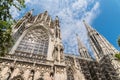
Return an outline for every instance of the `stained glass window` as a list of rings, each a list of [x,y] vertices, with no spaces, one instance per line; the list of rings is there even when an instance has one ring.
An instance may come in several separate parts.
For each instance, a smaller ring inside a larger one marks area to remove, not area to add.
[[[48,34],[47,34],[45,29],[43,27],[39,26],[33,29],[28,31],[21,41],[17,49],[18,51],[29,52],[27,53],[41,54],[47,54],[48,48],[48,43],[49,39]]]

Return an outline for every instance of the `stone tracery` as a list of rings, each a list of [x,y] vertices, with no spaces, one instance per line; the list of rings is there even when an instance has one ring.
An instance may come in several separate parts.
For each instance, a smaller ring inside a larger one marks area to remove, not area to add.
[[[60,30],[59,20],[57,16],[55,20],[52,20],[49,16],[47,12],[46,12],[36,16],[28,15],[28,17],[31,16],[30,18],[32,18],[30,20],[25,17],[22,19],[24,23],[21,23],[21,26],[17,26],[15,30],[15,34],[14,34],[16,41],[17,39],[16,44],[9,54],[4,57],[0,57],[0,70],[1,68],[0,75],[0,79],[3,80],[49,80],[120,80],[118,77],[116,72],[111,65],[110,59],[106,57],[107,55],[100,61],[100,64],[94,60],[88,55],[87,56],[88,52],[87,49],[81,44],[79,44],[79,53],[83,55],[81,56],[77,56],[69,54],[64,54],[64,48],[62,44],[62,40]],[[107,44],[108,44],[104,38],[99,38],[100,36],[98,33],[97,36],[94,33],[90,35],[92,36],[91,41],[93,41],[92,38],[94,39],[97,38],[93,43],[98,46],[102,44],[102,45],[101,49],[107,47],[103,45],[102,42],[99,43],[99,41],[101,41],[105,42]],[[108,68],[112,69],[107,72],[107,73],[109,76],[104,76],[106,73],[105,71],[109,69]],[[96,48],[95,48],[94,44],[91,43],[95,50],[98,48]],[[45,25],[43,26],[34,26],[34,24],[37,25]],[[109,66],[107,68],[103,68],[107,65]],[[49,37],[47,33],[51,33]],[[101,40],[95,41],[98,39],[103,39]],[[98,53],[100,53],[100,50],[98,49]],[[111,48],[107,48],[112,50],[114,50]],[[104,67],[99,67],[102,65]],[[116,75],[116,79],[114,76],[114,75]],[[25,35],[24,32],[27,32]],[[111,79],[110,78],[113,76],[113,78]],[[13,66],[10,64],[14,64]],[[16,29],[20,28],[19,29],[19,30]],[[114,73],[112,71],[113,69]],[[17,46],[17,51],[16,49]],[[32,54],[27,54],[30,53]],[[35,55],[38,54],[40,55]],[[111,64],[114,65],[116,64]],[[101,71],[102,68],[102,73]],[[35,66],[34,64],[35,62]]]
[[[41,27],[43,26],[39,26],[35,28],[34,29],[29,31],[24,37],[20,43],[17,49],[19,51],[21,51],[30,53],[39,54],[45,54],[46,56],[48,49],[48,44],[49,38],[47,33],[46,33],[44,28]]]
[[[68,68],[67,71],[67,80],[74,80],[73,72],[71,68]]]

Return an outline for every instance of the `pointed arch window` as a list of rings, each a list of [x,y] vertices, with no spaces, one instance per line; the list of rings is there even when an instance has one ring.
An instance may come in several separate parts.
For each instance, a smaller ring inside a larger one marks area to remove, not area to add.
[[[28,31],[21,41],[17,49],[19,51],[28,52],[28,53],[43,54],[47,54],[48,46],[49,37],[46,31],[42,26],[37,26],[39,27],[35,27],[34,29]]]
[[[73,72],[71,68],[68,68],[67,71],[67,80],[74,80]]]

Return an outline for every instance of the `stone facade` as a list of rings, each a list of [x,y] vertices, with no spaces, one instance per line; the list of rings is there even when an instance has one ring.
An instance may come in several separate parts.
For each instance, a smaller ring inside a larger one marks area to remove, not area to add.
[[[114,54],[118,52],[107,40],[94,29],[91,27],[84,21],[85,26],[87,30],[90,43],[94,54],[96,59],[91,58],[88,51],[81,41],[80,40],[80,39],[77,34],[78,48],[80,55],[78,56],[67,54],[64,53],[64,47],[62,43],[61,31],[60,30],[59,18],[56,16],[55,20],[52,20],[47,11],[36,16],[32,16],[32,9],[31,11],[27,13],[14,25],[12,35],[15,40],[15,43],[10,52],[4,57],[0,57],[0,80],[120,80],[120,64],[118,60],[114,57]]]

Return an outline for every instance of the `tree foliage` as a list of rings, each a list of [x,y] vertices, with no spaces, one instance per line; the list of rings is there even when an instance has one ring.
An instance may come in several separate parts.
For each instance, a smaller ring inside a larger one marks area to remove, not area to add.
[[[114,56],[120,60],[120,53],[116,53],[118,54],[114,54],[116,55]],[[117,40],[118,43],[119,48],[120,46],[120,37],[119,35],[118,42]]]
[[[26,0],[0,0],[0,56],[3,56],[8,53],[9,48],[12,46],[13,42],[13,40],[11,34],[12,30],[11,32],[12,29],[11,26],[13,22],[13,19],[10,13],[10,9],[12,5],[13,6],[19,10],[21,10],[21,8],[25,7],[25,3],[24,5],[25,1]]]
[[[118,42],[119,48],[120,46],[120,37],[119,35]]]
[[[116,54],[115,53],[115,57],[119,59],[120,61],[120,53]]]

